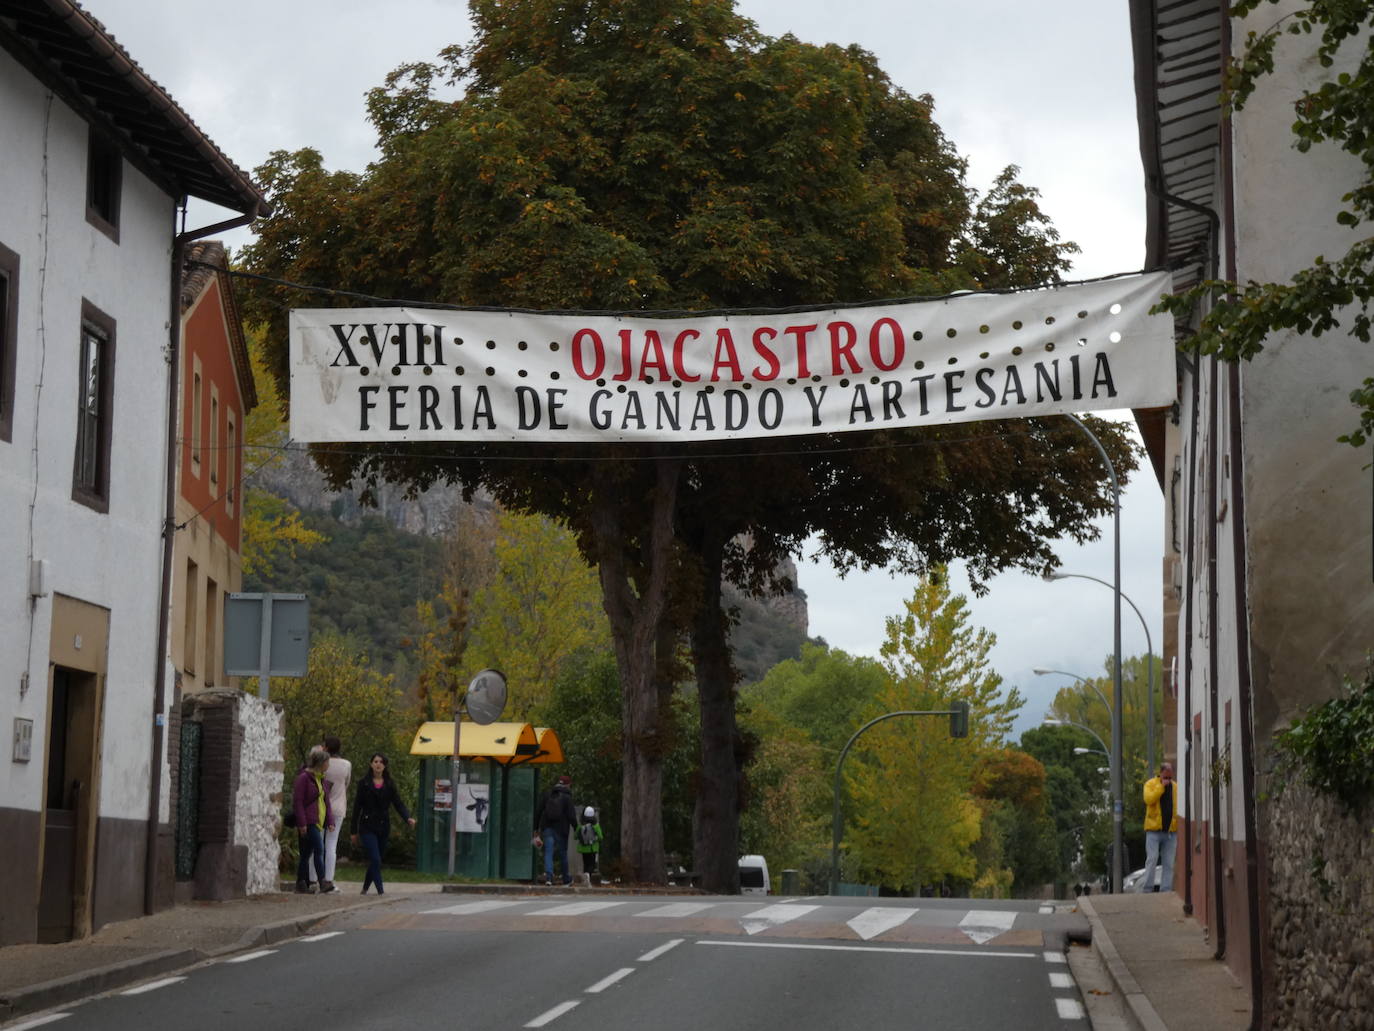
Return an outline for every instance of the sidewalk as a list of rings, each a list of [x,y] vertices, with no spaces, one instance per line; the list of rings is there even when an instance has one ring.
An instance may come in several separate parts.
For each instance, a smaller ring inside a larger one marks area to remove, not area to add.
[[[1175,892],[1083,896],[1076,901],[1092,928],[1092,959],[1070,959],[1096,1031],[1246,1031],[1250,1021],[1250,997],[1204,940],[1201,925],[1183,913],[1181,900]]]
[[[273,894],[223,902],[188,902],[152,915],[106,925],[89,938],[53,945],[14,945],[0,948],[0,1024],[37,1011],[133,983],[219,956],[297,937],[332,915],[360,908],[378,906],[423,893],[438,893],[442,885],[434,883],[390,883],[384,896],[360,895],[360,884],[340,882],[340,892],[324,895]]]

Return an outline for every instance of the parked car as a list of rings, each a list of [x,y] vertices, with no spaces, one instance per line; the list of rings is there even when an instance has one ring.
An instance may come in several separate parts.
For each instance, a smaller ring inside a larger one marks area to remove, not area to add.
[[[1140,890],[1140,886],[1145,874],[1145,868],[1140,868],[1125,876],[1122,881],[1122,892],[1136,892]]]

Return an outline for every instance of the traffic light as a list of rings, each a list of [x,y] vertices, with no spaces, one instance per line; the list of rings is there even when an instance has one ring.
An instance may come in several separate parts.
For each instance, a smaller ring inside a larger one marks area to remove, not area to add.
[[[955,738],[964,738],[968,737],[969,717],[969,703],[965,701],[953,701],[951,705],[950,718],[950,737]]]

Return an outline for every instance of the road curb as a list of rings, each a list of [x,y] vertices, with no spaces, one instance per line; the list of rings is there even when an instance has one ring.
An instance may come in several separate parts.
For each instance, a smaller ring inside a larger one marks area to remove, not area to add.
[[[1121,996],[1127,1021],[1137,1031],[1168,1031],[1167,1027],[1123,961],[1107,933],[1088,896],[1078,898],[1080,909],[1087,916],[1092,932],[1092,948],[1098,956],[1110,979]]]
[[[154,976],[194,965],[205,958],[200,951],[193,949],[175,949],[118,962],[107,966],[77,973],[43,983],[13,990],[0,998],[0,1021],[6,1021],[41,1010],[58,1006]]]

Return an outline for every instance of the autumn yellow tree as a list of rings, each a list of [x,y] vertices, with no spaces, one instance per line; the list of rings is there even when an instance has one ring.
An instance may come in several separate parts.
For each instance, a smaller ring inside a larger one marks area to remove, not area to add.
[[[495,574],[489,586],[473,600],[474,620],[467,659],[474,672],[484,666],[502,669],[512,689],[508,716],[523,721],[531,720],[548,699],[556,679],[571,657],[584,650],[608,650],[611,646],[609,622],[603,608],[597,573],[580,554],[575,538],[565,526],[545,516],[503,512],[498,516],[494,552]]]
[[[947,719],[936,717],[900,717],[874,726],[855,745],[854,761],[846,771],[851,803],[850,858],[845,867],[854,874],[902,890],[918,891],[921,886],[950,878],[972,882],[980,873],[973,849],[982,832],[983,812],[972,794],[978,757],[1001,743],[1023,701],[1015,689],[1003,693],[1000,677],[988,667],[988,654],[995,640],[991,632],[969,626],[966,600],[950,591],[942,568],[921,579],[902,615],[888,618],[881,657],[889,679],[867,718],[897,711],[940,711],[959,699],[970,704],[969,736],[952,740]]]
[[[288,436],[282,413],[283,405],[274,379],[263,360],[263,331],[259,326],[247,334],[250,364],[259,401],[245,416],[243,445],[246,470],[243,496],[241,560],[244,574],[263,576],[269,572],[276,557],[283,553],[294,555],[297,548],[309,548],[325,541],[324,535],[302,524],[299,510],[286,501],[252,485],[252,474],[280,462]]]

